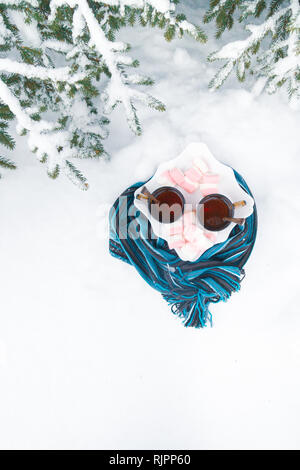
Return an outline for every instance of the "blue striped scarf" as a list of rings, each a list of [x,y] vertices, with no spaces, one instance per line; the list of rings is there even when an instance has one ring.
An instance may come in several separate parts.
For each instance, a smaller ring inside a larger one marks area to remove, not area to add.
[[[245,274],[243,268],[249,257],[255,243],[257,228],[257,213],[255,205],[252,215],[247,218],[244,226],[235,226],[226,241],[215,245],[202,254],[196,262],[189,262],[181,260],[174,250],[169,249],[165,240],[154,237],[149,220],[135,208],[133,203],[135,190],[145,183],[137,183],[130,187],[117,199],[110,212],[110,233],[109,250],[112,255],[132,265],[151,287],[159,291],[171,307],[172,312],[181,318],[185,326],[200,328],[212,323],[212,316],[209,310],[209,304],[227,300],[232,293],[240,289],[240,284]],[[247,192],[252,195],[245,181],[238,173],[234,171],[236,179],[242,188]],[[132,235],[139,224],[139,237],[126,236],[126,232]]]

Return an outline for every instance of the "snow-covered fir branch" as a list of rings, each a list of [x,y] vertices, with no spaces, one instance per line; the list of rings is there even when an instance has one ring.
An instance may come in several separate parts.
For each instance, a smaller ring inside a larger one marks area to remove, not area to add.
[[[175,5],[172,1],[168,0],[107,0],[105,3],[111,6],[118,6],[121,8],[122,14],[125,14],[125,8],[126,6],[131,8],[144,9],[148,6],[152,6],[156,10],[164,15],[168,15],[175,10]],[[98,4],[102,2],[96,0]]]
[[[143,90],[138,90],[136,86],[153,84],[153,79],[129,70],[138,66],[138,62],[128,55],[128,45],[115,39],[115,34],[120,28],[139,20],[144,25],[150,24],[164,29],[166,39],[170,40],[177,33],[180,37],[185,31],[199,40],[206,40],[201,30],[187,21],[184,15],[176,15],[175,0],[124,0],[116,1],[82,0],[16,1],[1,1],[0,18],[0,73],[1,103],[9,106],[16,119],[19,132],[27,134],[29,145],[40,160],[47,163],[49,176],[56,177],[62,170],[85,189],[87,185],[85,179],[72,163],[71,158],[92,158],[107,157],[102,142],[107,135],[108,114],[120,103],[124,108],[129,126],[136,134],[141,134],[141,126],[138,118],[136,106],[138,101],[158,110],[164,110],[164,104]]]
[[[75,83],[83,79],[85,76],[83,73],[75,74],[72,76],[70,67],[62,67],[52,68],[22,63],[7,58],[5,59],[0,59],[0,71],[14,74],[18,74],[28,78],[35,78],[41,80],[50,80],[56,82],[62,82]]]
[[[176,7],[176,2],[172,0],[109,0],[105,3],[111,6],[119,7],[121,16],[126,16],[126,6],[130,15],[130,9],[136,9],[139,13],[140,20],[142,24],[149,24],[153,26],[158,25],[161,27],[167,26],[165,37],[167,40],[171,40],[176,34],[180,37],[185,33],[190,35],[199,42],[206,42],[206,36],[202,29],[188,21],[184,14],[177,14]],[[102,3],[97,0],[98,3]]]
[[[235,68],[240,81],[245,80],[247,68],[258,78],[259,84],[256,90],[265,88],[269,93],[273,93],[282,85],[287,85],[290,97],[294,100],[300,97],[300,58],[299,51],[300,29],[299,25],[300,7],[298,0],[276,1],[276,8],[272,8],[273,1],[270,8],[266,8],[266,3],[260,0],[248,1],[238,1],[238,5],[242,12],[240,21],[246,21],[248,17],[253,16],[260,17],[263,10],[265,14],[263,21],[259,24],[248,24],[244,27],[249,34],[246,39],[228,43],[219,50],[209,56],[209,61],[222,60],[226,62],[210,83],[210,87],[214,90],[220,87]],[[209,13],[216,14],[219,8],[224,9],[227,2],[221,1]],[[268,41],[262,44],[264,37]]]
[[[21,134],[25,131],[28,135],[28,141],[29,147],[37,156],[40,161],[46,161],[49,176],[55,178],[61,170],[76,184],[83,189],[87,189],[88,185],[86,179],[70,163],[68,159],[74,157],[74,151],[70,145],[69,133],[62,131],[55,128],[55,123],[43,120],[37,122],[32,119],[22,107],[18,99],[13,95],[8,87],[4,82],[0,80],[0,100],[6,103],[11,111],[15,116],[18,123],[17,129]]]
[[[129,127],[137,134],[141,134],[141,127],[138,119],[134,102],[138,100],[158,110],[164,110],[164,105],[147,93],[138,92],[129,86],[131,82],[137,84],[142,82],[136,80],[136,75],[132,76],[126,73],[124,67],[125,65],[129,66],[133,64],[133,59],[120,53],[126,50],[126,44],[118,43],[116,52],[116,45],[107,39],[103,30],[86,0],[51,0],[51,20],[55,18],[57,8],[66,4],[76,9],[73,16],[73,32],[72,36],[76,47],[76,43],[80,44],[80,37],[84,35],[85,26],[88,30],[89,34],[89,47],[95,48],[99,56],[99,60],[106,66],[110,74],[110,79],[107,86],[101,95],[105,105],[104,112],[109,114],[118,103],[122,103],[124,107]]]
[[[48,174],[52,177],[57,177],[60,171],[64,171],[70,179],[84,189],[87,188],[86,180],[74,166],[67,159],[78,156],[78,150],[74,144],[74,136],[81,136],[84,132],[92,140],[96,141],[103,137],[98,126],[97,130],[99,137],[95,138],[96,134],[95,119],[90,115],[89,110],[85,113],[85,121],[89,122],[91,130],[83,125],[80,112],[72,113],[77,98],[68,96],[68,92],[75,86],[80,89],[79,83],[86,79],[86,74],[74,72],[69,65],[62,67],[55,67],[45,50],[54,44],[49,41],[45,41],[44,47],[38,48],[43,42],[37,23],[32,17],[30,28],[21,13],[24,7],[27,13],[29,3],[36,8],[36,2],[3,2],[7,5],[21,6],[20,10],[2,10],[2,25],[1,34],[6,57],[0,59],[0,99],[2,103],[7,105],[16,118],[18,131],[27,134],[30,149],[35,152],[39,160],[47,162]],[[55,111],[57,116],[52,122],[41,119],[41,112]],[[19,33],[15,34],[13,20],[17,21]],[[64,123],[66,114],[70,115],[69,123]],[[81,154],[85,155],[86,150],[84,148]],[[24,43],[28,40],[29,45]],[[20,60],[15,60],[16,56]]]

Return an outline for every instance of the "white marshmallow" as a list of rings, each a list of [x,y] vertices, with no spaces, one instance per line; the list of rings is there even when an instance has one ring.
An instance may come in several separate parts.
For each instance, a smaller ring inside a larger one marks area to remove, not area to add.
[[[195,157],[193,161],[193,164],[204,174],[208,172],[209,170],[209,168],[205,161],[200,157]]]

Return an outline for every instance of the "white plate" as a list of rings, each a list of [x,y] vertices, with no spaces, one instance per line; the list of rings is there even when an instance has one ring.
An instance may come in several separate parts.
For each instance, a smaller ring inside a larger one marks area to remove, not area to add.
[[[191,143],[186,148],[178,157],[161,164],[151,179],[146,184],[147,189],[152,193],[157,189],[165,185],[159,183],[158,178],[162,173],[175,167],[184,171],[191,167],[195,157],[201,157],[208,166],[210,171],[220,176],[220,180],[218,186],[218,193],[224,195],[233,202],[245,200],[247,205],[235,208],[234,217],[245,218],[251,215],[253,211],[254,202],[252,197],[241,188],[236,179],[233,170],[229,167],[219,162],[212,154],[206,144],[202,143]],[[145,185],[135,190],[135,195],[134,204],[147,218],[150,221],[154,234],[158,237],[162,238],[168,242],[169,240],[169,233],[170,227],[174,224],[162,224],[152,217],[148,207],[147,200],[139,200],[135,197],[141,192]],[[181,192],[185,199],[186,205],[192,205],[194,209],[203,197],[200,188],[190,194],[177,185],[168,184],[168,186],[174,186]],[[230,225],[221,231],[213,232],[217,238],[214,244],[224,242],[228,237],[235,224],[230,222]],[[184,254],[180,248],[175,250],[180,258],[185,261],[195,261],[199,256],[194,257]],[[199,223],[199,227],[203,228]]]

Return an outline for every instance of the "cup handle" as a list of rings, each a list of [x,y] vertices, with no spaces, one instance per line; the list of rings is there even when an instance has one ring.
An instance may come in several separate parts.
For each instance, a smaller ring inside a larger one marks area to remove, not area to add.
[[[233,203],[234,208],[241,207],[243,207],[247,204],[245,200],[243,200]]]

